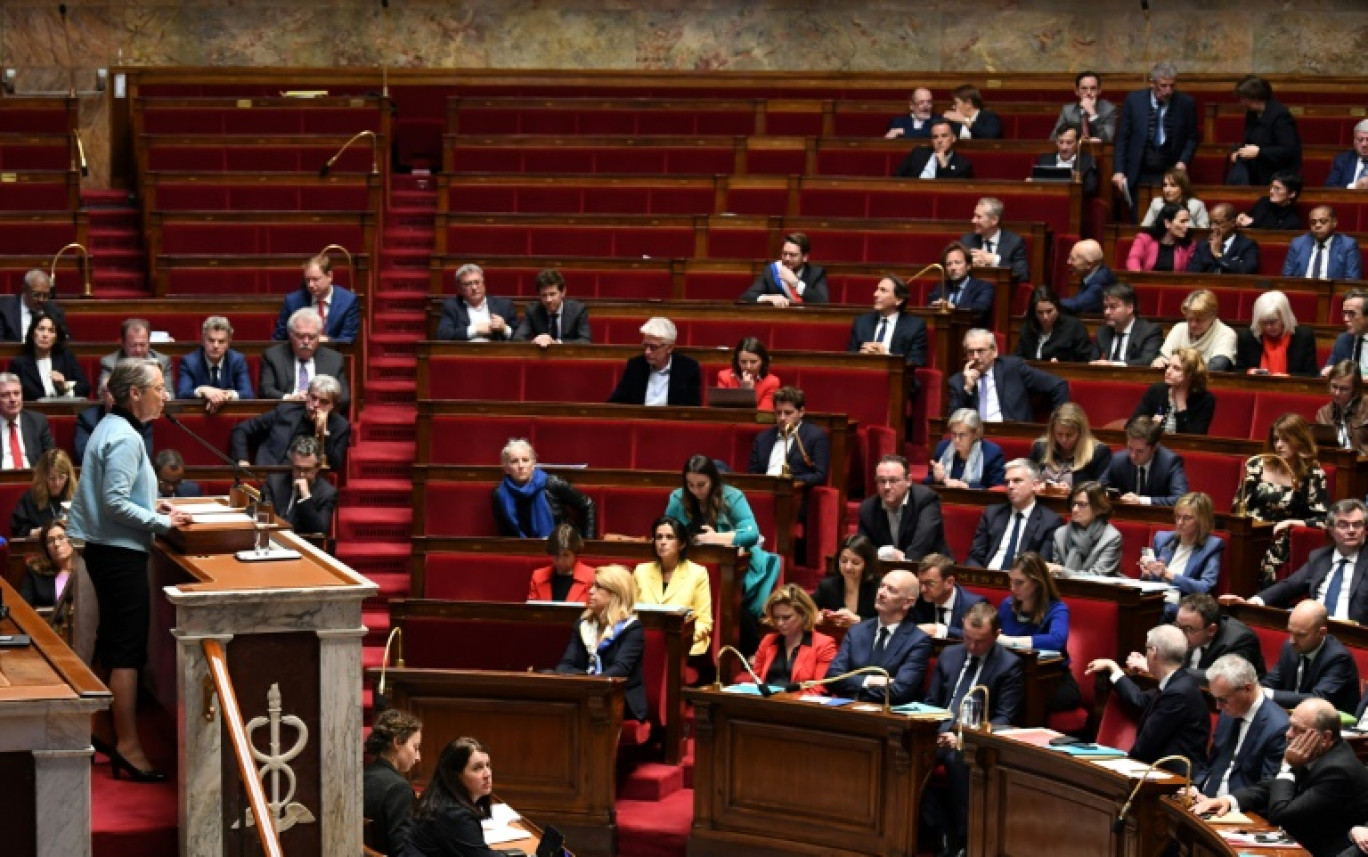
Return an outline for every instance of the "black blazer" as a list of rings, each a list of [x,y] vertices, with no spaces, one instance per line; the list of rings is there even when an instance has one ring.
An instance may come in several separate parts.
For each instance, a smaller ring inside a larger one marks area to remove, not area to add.
[[[866,666],[880,666],[887,670],[892,678],[887,691],[894,706],[924,698],[924,680],[932,649],[932,640],[909,618],[904,619],[890,637],[881,656],[876,657],[873,652],[879,624],[877,619],[866,620],[850,628],[840,645],[837,655],[828,668],[827,677],[832,677]],[[882,702],[885,694],[884,688],[863,688],[864,674],[830,684],[829,689],[833,694],[848,698]]]
[[[22,328],[22,315],[20,305],[22,298],[20,294],[0,296],[0,338],[6,341],[23,342],[25,338],[25,332]],[[53,300],[49,300],[43,304],[42,310],[50,316],[65,330],[69,330],[64,312],[59,304]]]
[[[1368,819],[1368,771],[1348,744],[1336,736],[1335,743],[1322,755],[1301,768],[1293,768],[1293,779],[1272,777],[1232,793],[1242,809],[1263,814],[1271,824],[1280,826],[1314,857],[1337,857],[1357,851],[1348,836],[1350,828]]]
[[[790,443],[787,458],[793,480],[812,486],[826,485],[830,466],[830,444],[828,434],[818,426],[805,421],[798,424],[797,439],[803,447],[800,451],[798,442]],[[773,449],[779,438],[778,427],[772,427],[756,435],[748,464],[748,472],[761,475],[766,472]],[[808,458],[804,460],[803,451],[807,453]]]
[[[951,609],[946,629],[947,638],[959,640],[963,638],[963,619],[969,608],[977,603],[984,602],[985,598],[956,585],[956,596],[954,605]],[[940,619],[936,605],[919,596],[911,610],[910,617],[919,624],[939,623]]]
[[[838,611],[845,608],[844,589],[844,578],[838,573],[823,578],[819,581],[813,597],[817,607],[822,610]],[[877,578],[860,583],[856,613],[862,620],[876,618],[875,601],[880,582]]]
[[[1101,314],[1104,308],[1103,293],[1107,287],[1115,285],[1118,281],[1114,271],[1104,264],[1099,264],[1096,268],[1080,280],[1078,292],[1071,297],[1063,298],[1060,302],[1060,309],[1073,315]]]
[[[1007,726],[1019,722],[1023,709],[1025,681],[1021,657],[999,644],[994,644],[984,659],[978,673],[978,684],[988,687],[991,708],[986,718],[995,726]],[[954,645],[943,650],[934,669],[927,700],[929,704],[939,707],[949,707],[955,687],[964,668],[968,655],[964,645]],[[945,732],[955,727],[955,717],[941,722],[940,731]],[[973,677],[968,675],[966,682]]]
[[[1208,797],[1216,796],[1227,768],[1229,772],[1228,788],[1231,792],[1254,785],[1276,774],[1281,766],[1286,747],[1286,732],[1289,720],[1287,712],[1269,700],[1264,700],[1259,706],[1247,730],[1237,756],[1232,756],[1241,722],[1224,713],[1219,717],[1209,754],[1204,758],[1192,760],[1196,767],[1193,776],[1194,785]]]
[[[900,313],[897,318],[889,352],[896,355],[902,355],[910,366],[925,366],[927,361],[927,331],[925,323],[919,317],[906,313]],[[881,315],[876,312],[870,312],[858,316],[853,323],[849,342],[847,348],[848,352],[857,353],[863,343],[874,341]]]
[[[668,391],[668,404],[672,406],[702,406],[702,373],[698,362],[692,358],[678,353],[672,353]],[[608,400],[609,403],[644,405],[651,369],[643,354],[628,359],[623,375]]]
[[[1315,332],[1310,326],[1299,325],[1292,333],[1287,352],[1288,371],[1291,376],[1316,377],[1319,373]],[[1237,356],[1235,370],[1241,372],[1259,368],[1262,357],[1262,337],[1256,338],[1248,327],[1240,327],[1237,331]]]
[[[1136,193],[1136,185],[1142,169],[1151,108],[1151,90],[1146,88],[1128,93],[1122,104],[1114,147],[1114,169],[1126,176],[1133,197]],[[1175,91],[1171,97],[1165,117],[1166,145],[1169,155],[1165,168],[1181,161],[1190,166],[1196,153],[1200,132],[1195,100],[1187,94]]]
[[[1247,110],[1245,119],[1243,143],[1257,145],[1261,149],[1255,159],[1240,161],[1246,166],[1251,186],[1266,186],[1276,172],[1285,171],[1300,172],[1302,163],[1302,147],[1294,118],[1285,106],[1276,100],[1270,98],[1261,114]]]
[[[1024,240],[1021,236],[1004,228],[1000,228],[994,252],[999,256],[1000,267],[1010,268],[1013,282],[1031,280],[1030,264]],[[970,249],[983,249],[983,239],[976,233],[971,232],[961,237],[961,243]]]
[[[995,286],[991,283],[970,277],[966,277],[959,287],[960,291],[956,298],[955,306],[975,312],[975,325],[992,330],[994,326]],[[932,291],[928,298],[928,303],[942,299],[945,288],[945,283]]]
[[[1123,677],[1114,683],[1113,688],[1125,706],[1139,713],[1135,741],[1129,755],[1139,761],[1149,763],[1168,755],[1182,755],[1191,760],[1199,760],[1205,757],[1211,729],[1211,717],[1199,683],[1184,670],[1180,669],[1173,673],[1162,691],[1157,687],[1144,692],[1128,677]]]
[[[1257,636],[1249,627],[1242,622],[1229,616],[1221,616],[1217,636],[1203,648],[1196,668],[1189,667],[1188,671],[1203,684],[1207,684],[1206,671],[1216,659],[1227,654],[1236,654],[1248,661],[1255,669],[1261,679],[1267,672],[1261,645]],[[1187,656],[1190,660],[1191,650]]]
[[[909,494],[900,521],[899,532],[896,537],[890,532],[888,519],[883,509],[882,499],[875,495],[861,502],[858,512],[858,532],[870,538],[876,546],[890,545],[903,551],[906,561],[917,561],[929,553],[937,553],[952,556],[944,534],[944,527],[939,494],[924,486],[913,483],[909,485]]]
[[[1331,544],[1313,551],[1301,568],[1282,580],[1256,594],[1267,606],[1290,609],[1303,598],[1313,598],[1327,577],[1332,572],[1335,548]],[[1350,586],[1349,620],[1360,623],[1368,623],[1368,549],[1362,549],[1359,554],[1350,578],[1341,585]]]
[[[1112,459],[1112,451],[1099,441],[1094,443],[1093,455],[1089,462],[1082,464],[1076,462],[1073,471],[1073,484],[1076,486],[1086,481],[1099,481],[1105,484]],[[1046,451],[1046,446],[1043,440],[1038,439],[1033,442],[1029,455],[1030,459],[1039,465],[1043,461]]]
[[[1190,490],[1182,457],[1161,444],[1157,446],[1148,466],[1145,485],[1137,485],[1137,468],[1124,451],[1119,451],[1112,456],[1104,481],[1109,487],[1114,488],[1122,494],[1131,493],[1152,498],[1152,505],[1171,506]]]
[[[1299,658],[1290,641],[1283,642],[1277,663],[1261,680],[1261,685],[1273,691],[1273,701],[1284,708],[1291,709],[1305,700],[1314,697],[1326,699],[1339,711],[1355,711],[1359,702],[1359,679],[1356,662],[1341,642],[1333,636],[1327,636],[1320,651],[1298,688],[1296,684]]]
[[[1079,152],[1077,156],[1077,169],[1084,195],[1094,195],[1098,189],[1098,171],[1095,159],[1090,154]],[[1036,163],[1039,166],[1054,167],[1058,165],[1058,158],[1057,153],[1046,153],[1038,156]]]
[[[1206,434],[1213,418],[1216,404],[1215,398],[1209,391],[1189,392],[1186,410],[1177,414],[1176,421],[1176,433],[1197,434]],[[1131,419],[1141,416],[1157,416],[1162,419],[1167,413],[1169,406],[1168,398],[1169,390],[1168,385],[1161,381],[1150,386],[1145,393],[1133,412]]]
[[[49,423],[45,414],[25,409],[20,411],[18,419],[27,467],[32,468],[42,453],[55,446]],[[0,419],[0,444],[8,444],[8,428],[4,421]],[[0,462],[7,457],[0,451]]]
[[[1048,361],[1056,359],[1060,362],[1086,362],[1091,359],[1092,343],[1087,330],[1082,321],[1072,315],[1060,314],[1056,319],[1054,329],[1050,338],[1045,344],[1040,356],[1036,355],[1040,334],[1032,319],[1023,323],[1015,355],[1026,360],[1041,360]]]
[[[999,116],[992,111],[981,107],[970,129],[972,139],[1001,139],[1003,135],[1003,125]],[[952,121],[951,124],[956,138],[960,138],[962,123]]]
[[[19,377],[24,401],[34,401],[45,397],[46,395],[35,357],[24,352],[12,358],[9,365],[9,371]],[[51,351],[52,368],[63,375],[69,385],[74,385],[76,399],[87,399],[90,393],[90,384],[75,354],[68,348]]]
[[[918,178],[935,152],[930,146],[920,146],[911,151],[895,170],[894,177]],[[936,165],[935,179],[967,179],[973,177],[972,165],[967,158],[952,149],[947,166]]]
[[[47,507],[40,507],[35,500],[32,487],[21,496],[12,513],[11,522],[11,533],[14,538],[30,538],[32,530],[38,528],[60,516],[62,512],[60,501],[50,499]]]
[[[1260,264],[1260,254],[1257,242],[1243,234],[1237,233],[1228,249],[1224,250],[1220,258],[1215,257],[1208,241],[1202,240],[1195,242],[1195,249],[1186,267],[1187,272],[1222,274],[1254,274],[1258,272]]]
[[[436,339],[444,340],[467,341],[467,332],[470,322],[466,304],[463,296],[456,296],[445,301],[442,308]],[[492,334],[489,338],[493,340],[510,339],[519,326],[516,308],[511,300],[486,295],[486,299],[491,315],[497,315],[503,318],[507,325],[507,331],[501,334]]]
[[[805,285],[802,300],[804,304],[825,304],[829,302],[828,287],[825,268],[805,263],[796,274]],[[755,304],[762,295],[780,295],[784,293],[775,279],[772,263],[766,265],[760,274],[745,293],[741,296],[740,301]]]
[[[1123,357],[1128,366],[1149,366],[1159,354],[1163,340],[1163,334],[1160,326],[1143,318],[1135,317],[1133,321],[1130,334],[1126,342]],[[1093,359],[1109,359],[1117,333],[1111,325],[1105,324],[1098,328],[1093,353]]]
[[[337,489],[326,479],[317,476],[310,485],[310,497],[308,501],[295,502],[291,508],[290,503],[293,492],[293,480],[288,473],[274,473],[267,476],[262,497],[272,503],[276,515],[288,521],[296,532],[330,534],[332,521],[338,498]]]
[[[592,344],[588,310],[583,303],[569,299],[564,299],[560,310],[560,343]],[[550,333],[550,318],[546,308],[539,303],[527,304],[522,321],[517,327],[512,338],[516,341],[529,341],[537,336]]]
[[[993,365],[992,372],[1003,419],[1007,421],[1036,422],[1031,399],[1032,392],[1048,396],[1050,411],[1069,401],[1069,386],[1063,379],[1029,365],[1016,356],[1000,356]],[[978,409],[979,391],[977,385],[972,393],[966,391],[963,371],[949,377],[947,415],[961,408]]]
[[[366,829],[365,843],[371,848],[385,855],[397,855],[407,840],[412,823],[413,808],[416,801],[412,784],[389,763],[380,758],[365,768],[363,780],[363,815],[371,822]]]
[[[259,465],[276,465],[289,464],[288,449],[295,436],[313,434],[313,424],[305,419],[306,406],[298,402],[286,402],[269,411],[235,425],[230,432],[230,455],[234,461],[250,460]],[[329,467],[336,472],[345,473],[346,458],[350,440],[350,423],[335,410],[328,414],[325,450]],[[256,446],[255,458],[249,458],[250,450]]]
[[[973,567],[985,567],[995,554],[1007,534],[1013,512],[1011,505],[1006,503],[987,507],[983,512],[974,535],[970,553],[964,564]],[[1058,514],[1037,501],[1019,536],[1016,552],[1033,551],[1039,553],[1048,560],[1052,555],[1054,531],[1064,523]]]
[[[1256,229],[1299,231],[1305,228],[1295,202],[1282,206],[1273,205],[1268,195],[1258,199],[1248,213],[1252,222],[1245,228]]]
[[[642,659],[644,648],[644,633],[641,622],[634,620],[625,626],[600,654],[601,676],[626,678],[624,697],[626,713],[632,719],[643,722],[648,721],[649,709],[642,674]],[[590,655],[582,639],[580,628],[586,620],[582,618],[577,621],[566,651],[556,668],[557,673],[584,675],[590,666]]]

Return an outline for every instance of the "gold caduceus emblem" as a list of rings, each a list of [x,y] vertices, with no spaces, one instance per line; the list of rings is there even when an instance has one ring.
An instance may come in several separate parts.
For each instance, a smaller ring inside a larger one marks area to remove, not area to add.
[[[301,803],[292,800],[296,789],[296,776],[289,764],[302,752],[308,741],[308,726],[295,715],[282,716],[282,700],[278,684],[272,684],[268,692],[268,717],[255,717],[245,725],[254,760],[260,763],[258,777],[269,792],[269,805],[274,818],[277,831],[282,832],[299,823],[313,823],[316,819],[310,810]],[[281,753],[281,726],[293,728],[297,734],[296,742],[287,752]],[[260,751],[253,737],[255,732],[263,726],[269,726],[269,753]],[[255,825],[250,806],[246,810],[245,823],[248,828]],[[281,777],[286,780],[287,790],[281,795]],[[238,828],[241,824],[235,821],[233,828]]]

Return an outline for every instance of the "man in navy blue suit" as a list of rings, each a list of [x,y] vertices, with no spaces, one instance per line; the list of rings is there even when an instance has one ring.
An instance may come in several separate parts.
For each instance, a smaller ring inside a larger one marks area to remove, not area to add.
[[[1016,555],[1029,551],[1039,553],[1048,561],[1052,558],[1054,532],[1063,523],[1059,515],[1037,502],[1036,497],[1042,486],[1039,468],[1029,459],[1022,458],[1007,462],[1005,469],[1007,503],[986,507],[976,528],[969,555],[964,564],[968,566],[1001,570],[1009,569]]]
[[[1105,265],[1103,249],[1096,240],[1085,239],[1075,243],[1068,254],[1067,263],[1072,273],[1079,277],[1078,292],[1073,297],[1061,299],[1061,308],[1075,315],[1099,315],[1103,309],[1103,290],[1118,282],[1113,271]]]
[[[947,383],[949,392],[947,414],[964,407],[977,411],[985,422],[1017,421],[1022,422],[1035,422],[1030,393],[1048,395],[1051,411],[1069,400],[1069,387],[1063,379],[1035,368],[1015,356],[999,357],[995,338],[991,331],[976,328],[969,331],[964,338],[964,347],[968,357],[964,370],[950,377]]]
[[[1199,128],[1195,102],[1192,97],[1175,90],[1177,71],[1172,63],[1162,60],[1151,69],[1149,88],[1129,93],[1123,103],[1114,148],[1115,171],[1112,180],[1116,188],[1132,200],[1132,208],[1138,215],[1138,207],[1134,203],[1139,185],[1161,185],[1164,171],[1174,168],[1185,170],[1194,157],[1199,140]]]
[[[1016,233],[1001,227],[1000,223],[1005,210],[1003,203],[995,197],[983,197],[976,204],[971,221],[973,231],[962,236],[960,241],[970,252],[970,262],[977,267],[1002,267],[1010,269],[1012,282],[1030,281],[1032,276],[1024,239]]]
[[[921,700],[923,693],[923,682],[932,650],[931,639],[907,618],[916,595],[916,578],[910,571],[898,569],[887,573],[883,578],[875,600],[876,617],[859,623],[849,630],[827,672],[829,679],[865,667],[878,667],[887,671],[889,678],[876,674],[858,675],[830,684],[831,691],[838,696],[882,703],[887,692],[893,706]]]
[[[1173,506],[1189,489],[1182,457],[1162,445],[1163,424],[1148,415],[1131,419],[1126,425],[1127,455],[1112,455],[1105,484],[1121,492],[1120,502],[1148,505]]]
[[[924,556],[919,564],[917,573],[920,595],[913,608],[912,616],[922,631],[935,638],[957,640],[964,638],[965,618],[970,608],[986,600],[982,597],[959,587],[954,570],[954,559],[944,554],[934,553]]]
[[[1227,654],[1213,662],[1207,672],[1210,692],[1220,711],[1211,748],[1205,756],[1194,759],[1193,785],[1207,798],[1223,796],[1235,790],[1251,786],[1275,775],[1279,770],[1286,747],[1287,712],[1263,696],[1253,664],[1236,654]]]
[[[1158,687],[1144,692],[1112,659],[1095,659],[1087,666],[1088,674],[1107,672],[1123,706],[1137,716],[1136,735],[1129,755],[1138,761],[1150,763],[1169,755],[1181,755],[1191,760],[1204,758],[1211,730],[1210,715],[1199,683],[1183,668],[1187,645],[1182,632],[1172,625],[1160,625],[1147,632],[1145,653],[1132,652],[1127,659],[1127,669],[1144,670],[1158,680]]]
[[[970,250],[959,242],[953,242],[942,251],[941,262],[946,280],[929,294],[928,305],[934,308],[963,308],[976,313],[973,324],[990,330],[994,324],[995,289],[994,284],[971,277]]]
[[[805,410],[805,394],[803,390],[787,385],[774,393],[775,426],[758,434],[754,440],[748,464],[748,473],[782,476],[784,463],[788,463],[790,479],[814,487],[826,484],[830,462],[830,442],[826,432],[818,426],[803,421]]]
[[[962,155],[954,151],[955,137],[953,131],[953,123],[943,118],[933,120],[929,145],[918,146],[910,152],[894,171],[894,177],[921,179],[967,179],[973,176],[972,163]]]
[[[909,113],[891,119],[884,137],[890,139],[902,137],[911,138],[926,138],[930,136],[930,129],[933,118],[934,104],[933,92],[925,87],[917,87],[909,97]]]
[[[1342,360],[1351,360],[1360,365],[1361,374],[1368,375],[1368,355],[1364,354],[1363,344],[1368,338],[1368,290],[1358,289],[1351,289],[1343,295],[1341,313],[1347,331],[1337,337],[1326,365],[1321,370],[1321,376],[1328,376],[1336,363]]]
[[[1196,241],[1196,248],[1187,265],[1187,271],[1197,273],[1230,274],[1253,274],[1258,272],[1260,261],[1259,245],[1252,239],[1241,233],[1237,217],[1238,213],[1232,204],[1223,202],[1215,205],[1210,209],[1211,228],[1206,241]]]
[[[511,300],[487,296],[483,270],[477,265],[469,262],[458,269],[455,276],[461,295],[448,299],[443,306],[437,334],[438,340],[471,341],[506,341],[512,338],[518,326],[516,308]]]
[[[1337,155],[1325,183],[1327,188],[1343,188],[1359,190],[1368,189],[1368,118],[1358,122],[1353,128],[1353,150]]]
[[[254,394],[245,357],[231,348],[233,329],[228,319],[222,316],[210,316],[202,323],[202,344],[200,348],[184,356],[181,361],[176,394],[177,399],[204,399],[207,412],[214,413],[228,401],[253,398]]]
[[[157,478],[159,498],[195,498],[203,496],[201,486],[196,482],[185,478],[185,464],[181,453],[174,449],[165,449],[155,453],[154,466]]]
[[[1355,660],[1342,643],[1329,633],[1328,616],[1324,606],[1318,602],[1307,600],[1294,607],[1288,618],[1288,639],[1282,646],[1277,663],[1261,680],[1265,696],[1285,708],[1291,708],[1310,698],[1318,697],[1327,700],[1339,711],[1350,712],[1357,710],[1359,702],[1359,676]]]
[[[784,235],[779,260],[770,262],[739,300],[745,303],[765,303],[781,308],[796,304],[825,304],[829,302],[828,288],[825,269],[809,263],[811,243],[807,235],[799,231]]]
[[[320,341],[349,343],[356,339],[360,325],[360,306],[353,291],[333,284],[330,256],[322,255],[309,259],[304,265],[302,288],[287,295],[280,311],[273,335],[273,340],[282,341],[288,338],[288,321],[295,311],[306,306],[312,306],[324,321],[324,330]]]
[[[20,294],[0,297],[0,340],[18,342],[24,342],[34,314],[40,311],[47,313],[62,328],[67,328],[67,323],[62,309],[53,299],[55,288],[49,273],[40,269],[32,269],[25,274]]]
[[[972,687],[986,687],[991,708],[983,717],[995,727],[1004,727],[1018,723],[1022,713],[1025,681],[1021,658],[998,643],[1000,629],[997,611],[990,603],[979,599],[965,614],[963,644],[947,647],[938,658],[927,700],[932,705],[949,709],[954,716],[941,722],[936,760],[946,768],[948,789],[928,788],[923,795],[921,817],[935,841],[937,833],[945,838],[939,855],[958,857],[963,854],[967,836],[970,784],[969,767],[962,753],[958,752],[955,732],[962,701]]]
[[[1327,205],[1321,205],[1312,209],[1308,217],[1309,233],[1295,238],[1289,248],[1282,271],[1283,277],[1303,277],[1311,279],[1348,279],[1357,280],[1361,278],[1361,256],[1358,242],[1352,237],[1337,232],[1337,220],[1333,208]]]
[[[873,311],[857,317],[853,323],[847,350],[852,353],[885,355],[890,354],[903,356],[909,367],[925,366],[927,356],[927,333],[925,324],[920,318],[903,312],[910,295],[908,285],[898,277],[888,276],[879,281],[874,292]]]

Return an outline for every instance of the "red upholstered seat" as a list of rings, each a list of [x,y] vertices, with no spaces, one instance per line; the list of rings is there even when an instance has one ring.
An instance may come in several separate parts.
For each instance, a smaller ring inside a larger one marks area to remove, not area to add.
[[[1134,744],[1137,731],[1137,720],[1134,714],[1121,704],[1119,694],[1110,691],[1107,696],[1107,700],[1098,726],[1097,743],[1106,746],[1128,751]],[[1094,677],[1089,677],[1089,683],[1093,683]]]
[[[427,598],[473,601],[496,601],[521,602],[527,598],[529,580],[533,569],[549,563],[534,558],[485,554],[469,555],[443,553],[426,556],[424,593],[414,593]]]
[[[1289,561],[1284,567],[1280,576],[1285,576],[1301,568],[1307,561],[1311,553],[1329,543],[1326,531],[1322,529],[1313,527],[1293,527],[1290,536],[1290,550]]]
[[[1328,398],[1321,394],[1298,394],[1267,392],[1259,392],[1256,397],[1249,435],[1250,439],[1259,440],[1264,438],[1269,428],[1278,417],[1290,413],[1300,414],[1310,423],[1315,423],[1315,414]]]
[[[1121,573],[1129,577],[1138,577],[1138,565],[1142,549],[1152,544],[1153,535],[1156,530],[1162,528],[1143,522],[1113,518],[1110,523],[1121,533],[1123,539],[1120,566]]]
[[[950,504],[942,504],[942,513],[946,539],[955,558],[962,561],[967,558],[971,550],[973,538],[983,511],[982,507]]]
[[[433,482],[426,485],[424,491],[424,503],[427,511],[425,531],[421,535],[487,537],[497,533],[490,495],[493,485],[486,483]]]
[[[1255,395],[1254,391],[1222,389],[1213,393],[1216,399],[1215,411],[1208,434],[1219,437],[1247,437],[1253,422]]]
[[[1260,644],[1266,665],[1270,667],[1277,663],[1283,645],[1288,639],[1287,630],[1279,628],[1269,628],[1257,623],[1248,623],[1251,628],[1259,639]]]
[[[1243,466],[1245,460],[1243,456],[1189,450],[1181,452],[1191,491],[1205,491],[1212,499],[1217,512],[1230,512],[1234,497],[1240,486],[1244,471]]]

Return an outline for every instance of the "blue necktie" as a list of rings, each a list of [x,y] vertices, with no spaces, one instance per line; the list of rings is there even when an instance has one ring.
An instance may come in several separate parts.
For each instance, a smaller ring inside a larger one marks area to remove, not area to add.
[[[883,341],[887,328],[888,320],[884,317],[880,322],[876,332],[875,341],[880,343]]]
[[[1342,587],[1345,568],[1349,560],[1341,557],[1333,572],[1325,596],[1324,605],[1332,618],[1336,618],[1335,613]]]
[[[1005,569],[1010,567],[1016,551],[1020,532],[1020,528],[1023,516],[1021,512],[1015,512],[1013,515],[1013,522],[1006,550],[1002,563],[1001,568]]]

